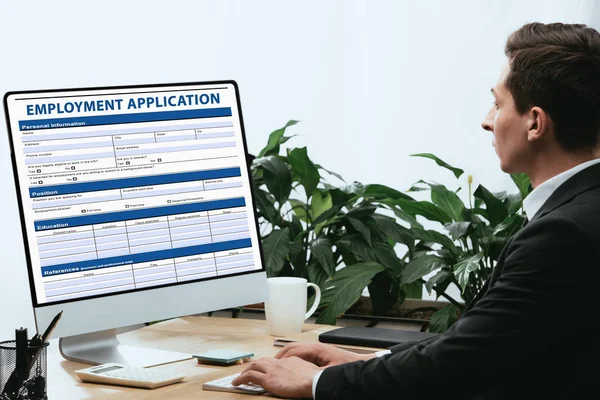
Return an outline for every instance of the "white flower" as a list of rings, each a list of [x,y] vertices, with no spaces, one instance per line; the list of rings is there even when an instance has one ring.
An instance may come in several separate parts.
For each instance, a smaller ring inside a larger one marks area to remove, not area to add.
[[[468,208],[473,208],[474,204],[474,199],[473,194],[480,185],[479,180],[472,174],[464,173],[459,179],[460,191],[459,189],[458,195]]]

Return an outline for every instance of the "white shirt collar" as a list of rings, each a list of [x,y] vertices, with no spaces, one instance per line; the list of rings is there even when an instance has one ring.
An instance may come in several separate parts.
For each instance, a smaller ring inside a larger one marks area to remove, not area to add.
[[[600,163],[600,159],[595,159],[580,164],[549,179],[537,187],[527,196],[523,202],[523,207],[529,220],[531,220],[543,205],[560,185],[561,185],[575,174],[593,165]]]

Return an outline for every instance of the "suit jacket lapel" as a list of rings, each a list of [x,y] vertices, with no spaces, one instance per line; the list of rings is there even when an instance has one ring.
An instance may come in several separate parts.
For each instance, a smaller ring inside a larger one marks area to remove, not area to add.
[[[545,215],[546,215],[562,205],[570,201],[577,196],[584,192],[600,186],[600,164],[595,164],[579,172],[566,181],[556,189],[556,190],[542,206],[538,212],[530,219],[529,224]]]

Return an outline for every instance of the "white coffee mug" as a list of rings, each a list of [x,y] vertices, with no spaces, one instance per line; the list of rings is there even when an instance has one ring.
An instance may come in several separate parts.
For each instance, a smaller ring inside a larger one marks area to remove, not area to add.
[[[270,333],[272,336],[287,336],[301,332],[304,323],[316,310],[320,302],[321,296],[321,292],[319,287],[313,283],[308,283],[306,279],[302,278],[284,277],[276,277],[272,278],[268,278],[268,298],[265,304],[265,311]],[[315,300],[310,310],[306,313],[307,301],[307,287],[313,287],[316,292]]]

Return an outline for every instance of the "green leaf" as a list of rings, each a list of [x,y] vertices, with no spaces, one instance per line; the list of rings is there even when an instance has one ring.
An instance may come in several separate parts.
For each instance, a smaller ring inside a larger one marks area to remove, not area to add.
[[[277,155],[280,149],[280,145],[286,141],[283,136],[287,128],[294,125],[299,122],[295,120],[289,120],[283,128],[278,129],[272,132],[269,137],[268,142],[266,147],[262,149],[258,156],[259,158],[264,156],[271,155]]]
[[[448,164],[434,155],[429,153],[421,153],[419,154],[413,154],[410,156],[417,157],[421,157],[428,158],[433,160],[440,166],[449,170],[453,172],[456,178],[460,178],[460,177],[464,172],[462,169],[454,167]]]
[[[415,192],[426,191],[430,190],[429,184],[423,180],[420,180],[416,182],[408,189],[408,192]],[[427,185],[427,187],[424,187],[416,186],[420,184],[421,185]]]
[[[493,193],[493,196],[497,198],[499,200],[503,202],[507,199],[508,196],[506,191],[501,191],[503,192],[499,192]]]
[[[321,289],[322,293],[321,304],[325,308],[315,323],[335,325],[337,317],[347,311],[359,298],[364,290],[370,283],[374,276],[378,273],[383,271],[385,267],[373,262],[364,262],[347,266],[337,271],[332,279],[324,283]]]
[[[320,265],[310,263],[307,269],[308,275],[308,281],[316,284],[320,286],[330,278]],[[311,304],[313,302],[308,302]],[[310,296],[313,297],[315,296]]]
[[[299,236],[304,233],[304,229],[298,217],[294,214],[293,213],[291,221],[289,224],[291,231],[291,236],[295,238]]]
[[[414,200],[409,196],[394,189],[388,187],[384,185],[376,184],[371,184],[366,186],[363,195],[366,198],[383,199],[387,198],[396,199],[401,198],[409,200]]]
[[[320,180],[320,176],[317,168],[308,157],[307,148],[303,147],[304,148],[294,148],[288,155],[288,160],[293,170],[299,178],[301,183],[305,189],[307,197],[311,196],[317,187]]]
[[[455,254],[459,254],[460,250],[449,237],[439,232],[432,230],[426,230],[418,228],[413,228],[412,231],[416,239],[420,240],[425,243],[436,243],[441,245]]]
[[[435,333],[442,333],[446,331],[458,320],[459,316],[459,310],[453,305],[448,305],[435,312],[430,318],[429,331]]]
[[[450,233],[452,240],[457,240],[465,235],[468,231],[472,224],[471,222],[454,222],[450,224],[447,224],[444,226],[446,230]]]
[[[357,219],[352,218],[348,218],[348,220],[351,225],[354,229],[361,234],[361,235],[365,240],[370,247],[371,245],[371,234],[368,226],[364,224],[364,223]]]
[[[372,248],[374,255],[374,260],[388,269],[392,273],[396,276],[400,275],[404,267],[404,265],[400,259],[392,246],[385,242],[372,242]]]
[[[345,181],[341,175],[334,172],[325,168],[318,164],[315,164],[315,165],[318,169],[323,170],[329,174],[344,182],[346,182]]]
[[[524,219],[521,215],[513,214],[505,219],[502,223],[496,226],[491,236],[498,236],[501,234],[508,237],[513,235],[515,233],[522,227]]]
[[[454,274],[461,289],[463,293],[466,288],[467,288],[470,276],[472,272],[477,271],[480,267],[479,263],[482,259],[484,255],[483,252],[479,252],[479,253],[473,256],[467,258],[457,263],[454,267]]]
[[[391,271],[396,277],[402,272],[403,266],[394,249],[387,242],[372,242],[371,247],[368,245],[360,235],[355,233],[346,235],[335,244],[342,249],[345,254],[352,253],[358,261],[373,261],[382,265]]]
[[[354,194],[345,192],[340,189],[335,187],[328,184],[324,184],[324,185],[332,199],[332,205],[340,205],[345,206],[352,199],[356,197]]]
[[[444,260],[439,257],[432,255],[424,255],[415,259],[406,265],[401,275],[401,284],[404,285],[418,280],[436,270],[445,266]]]
[[[264,181],[269,191],[281,205],[288,199],[292,186],[291,174],[286,164],[279,158],[275,156],[267,156],[262,158],[257,158],[254,162],[258,165],[262,166],[264,170]]]
[[[411,283],[402,285],[402,289],[404,292],[406,296],[406,298],[417,299],[422,299],[423,295],[423,286],[421,282],[417,280]]]
[[[307,213],[308,205],[305,203],[299,200],[294,199],[290,199],[289,202],[292,206],[292,210],[297,217],[301,220],[307,223],[308,223]]]
[[[283,267],[290,250],[290,241],[288,228],[284,228],[284,229],[272,231],[263,241],[263,248],[264,250],[266,267],[268,276],[273,277],[279,273]]]
[[[328,277],[333,275],[335,271],[335,263],[333,257],[332,245],[330,240],[326,238],[317,238],[312,242],[310,247],[312,256],[315,261],[319,264]]]
[[[354,207],[353,207],[348,211],[347,216],[357,219],[362,219],[371,216],[377,210],[377,206],[369,202],[365,201]],[[346,205],[349,206],[351,205]]]
[[[259,213],[269,222],[274,225],[277,225],[279,222],[279,215],[274,205],[274,200],[270,194],[261,189],[254,189],[255,197]]]
[[[329,192],[325,192],[324,196],[321,191],[315,191],[311,199],[311,218],[313,219],[313,223],[325,212],[332,208],[333,202],[332,204],[332,199]]]
[[[340,212],[342,208],[342,205],[335,205],[337,206],[333,206],[320,214],[318,217],[313,220],[313,224],[316,225],[323,223],[337,216]],[[313,195],[313,199],[314,201],[314,197]]]
[[[415,252],[411,258],[411,259],[415,259],[421,256],[421,255],[430,254],[437,254],[436,249],[434,248],[435,243],[432,242],[428,242],[420,241],[416,243]],[[438,254],[439,256],[443,258],[442,256]]]
[[[290,136],[282,136],[279,142],[280,144],[280,145],[285,143],[292,138],[298,135],[292,135]]]
[[[394,207],[392,210],[397,217],[410,224],[411,228],[420,228],[422,229],[423,227],[417,220],[414,216],[409,214],[400,208]]]
[[[416,186],[412,186],[406,191],[411,192],[416,192],[427,191],[431,189],[429,188],[424,188]]]
[[[397,243],[401,243],[404,244],[410,248],[414,248],[415,239],[413,235],[410,230],[401,225],[397,223],[395,219],[379,214],[373,214],[372,217],[376,223],[377,226],[386,237],[387,238],[392,240]]]
[[[485,203],[487,216],[491,225],[494,226],[501,223],[508,215],[508,211],[507,208],[502,201],[497,198],[482,185],[478,185],[480,186],[475,190],[474,195],[477,198],[481,199]]]
[[[456,249],[454,252],[442,247],[443,248],[437,249],[435,250],[436,254],[445,260],[446,264],[451,265],[452,265],[456,262],[458,257],[463,253],[462,249],[458,247]]]
[[[429,220],[443,223],[447,223],[452,222],[452,218],[443,210],[435,205],[429,202],[423,201],[410,201],[403,199],[398,199],[394,202],[400,206],[402,210],[409,214],[413,216],[419,215]]]
[[[525,199],[532,190],[531,182],[528,176],[524,173],[520,173],[518,174],[511,174],[511,178],[517,187],[521,196],[521,199]]]
[[[521,195],[518,193],[514,194],[512,194],[508,195],[505,201],[505,204],[508,210],[508,214],[511,215],[516,213],[521,209],[522,205]]]
[[[455,193],[440,185],[431,185],[431,198],[433,203],[435,204],[447,214],[455,221],[462,221],[465,207],[462,201]]]
[[[453,275],[451,271],[443,269],[438,272],[425,283],[425,288],[430,295],[435,285],[437,290],[436,292],[438,295],[444,292],[451,281]]]

